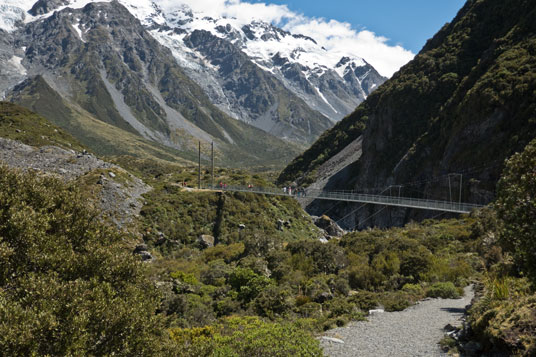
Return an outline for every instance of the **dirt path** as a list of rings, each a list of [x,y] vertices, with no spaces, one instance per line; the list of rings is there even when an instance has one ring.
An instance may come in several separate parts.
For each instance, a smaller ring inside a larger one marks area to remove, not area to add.
[[[400,312],[379,312],[371,314],[367,321],[350,323],[348,326],[327,331],[320,340],[326,356],[335,357],[356,357],[387,356],[391,357],[414,356],[442,356],[438,343],[444,335],[443,328],[449,323],[455,326],[460,324],[460,320],[463,315],[465,306],[470,304],[473,294],[472,287],[467,287],[463,299],[430,299],[419,302],[418,304]]]

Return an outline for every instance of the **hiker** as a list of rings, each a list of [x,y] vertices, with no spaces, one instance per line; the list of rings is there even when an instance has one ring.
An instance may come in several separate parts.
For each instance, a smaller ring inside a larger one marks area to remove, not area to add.
[[[287,192],[287,187],[285,187],[287,186],[283,187],[283,191],[285,195]]]

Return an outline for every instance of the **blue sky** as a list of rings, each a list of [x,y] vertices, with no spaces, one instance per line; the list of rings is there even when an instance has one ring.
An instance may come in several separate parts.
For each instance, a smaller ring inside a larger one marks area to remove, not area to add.
[[[465,0],[339,0],[267,0],[262,2],[288,6],[293,12],[302,13],[309,17],[321,17],[350,23],[354,29],[359,30],[364,28],[389,39],[388,43],[392,45],[398,44],[414,53],[418,52],[429,38],[433,36],[446,22],[450,22],[464,5]]]

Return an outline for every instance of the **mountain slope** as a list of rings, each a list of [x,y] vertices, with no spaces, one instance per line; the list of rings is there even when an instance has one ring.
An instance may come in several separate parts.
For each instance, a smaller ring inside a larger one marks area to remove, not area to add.
[[[391,185],[403,185],[403,194],[430,198],[449,199],[449,184],[459,186],[459,177],[448,179],[450,173],[463,174],[462,193],[464,201],[489,202],[493,197],[503,160],[524,147],[536,134],[536,26],[533,20],[536,15],[536,3],[529,1],[470,0],[451,23],[444,26],[425,46],[419,55],[370,96],[357,110],[325,134],[307,151],[292,162],[281,174],[279,181],[302,180],[308,174],[314,176],[314,171],[362,135],[362,154],[357,161],[339,171],[345,171],[343,181],[333,175],[326,186],[330,188],[380,191]],[[392,210],[369,219],[374,211],[366,207],[346,218],[345,223],[350,226],[400,224],[418,213],[406,210]],[[356,208],[346,207],[339,210],[338,214],[341,218]]]
[[[40,74],[55,91],[101,120],[150,140],[182,150],[196,140],[209,141],[216,139],[234,145],[236,140],[231,133],[227,116],[241,120],[285,140],[305,147],[351,110],[385,80],[363,59],[326,51],[311,38],[286,32],[272,25],[257,21],[245,25],[236,19],[213,19],[201,13],[193,13],[187,6],[158,0],[127,0],[97,2],[93,0],[20,0],[8,0],[0,9],[0,30],[3,36],[0,42],[0,91],[4,94],[20,81]],[[295,152],[291,146],[284,151]]]
[[[313,39],[302,35],[291,34],[265,22],[255,21],[245,25],[236,19],[230,18],[215,19],[202,13],[194,13],[185,5],[179,6],[175,11],[163,12],[156,1],[152,10],[146,5],[144,9],[134,8],[125,1],[125,5],[148,27],[152,29],[153,36],[172,50],[175,56],[190,76],[198,82],[221,109],[236,117],[252,123],[256,116],[245,108],[235,110],[238,106],[233,98],[237,94],[224,84],[234,80],[235,87],[244,88],[242,84],[222,70],[221,66],[236,66],[236,61],[222,61],[220,57],[192,46],[189,40],[194,33],[200,31],[213,35],[204,37],[205,45],[202,49],[217,47],[220,51],[215,53],[221,55],[222,41],[228,49],[224,55],[240,53],[264,72],[264,76],[270,76],[278,81],[294,94],[306,102],[310,107],[335,121],[339,120],[350,112],[376,88],[386,80],[365,60],[339,53],[328,52]]]
[[[195,151],[198,139],[206,143],[214,141],[219,154],[227,164],[281,164],[297,152],[298,148],[255,128],[231,118],[213,105],[200,87],[187,77],[178,65],[168,49],[159,44],[123,6],[116,1],[108,3],[91,3],[79,9],[66,8],[27,24],[24,29],[12,33],[13,48],[25,49],[22,63],[29,74],[39,74],[46,85],[32,86],[39,89],[48,87],[60,96],[67,106],[78,107],[92,116],[121,130],[186,153]],[[28,81],[21,83],[9,97],[13,100],[21,99],[20,93],[37,78],[32,76]],[[25,94],[42,95],[37,90],[27,90]],[[54,122],[54,112],[42,113]],[[34,110],[40,112],[43,108],[35,105]]]

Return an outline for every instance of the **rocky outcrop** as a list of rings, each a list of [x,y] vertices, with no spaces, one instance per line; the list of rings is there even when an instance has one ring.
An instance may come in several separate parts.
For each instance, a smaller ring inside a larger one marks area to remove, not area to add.
[[[215,243],[215,237],[210,235],[207,235],[203,234],[198,237],[198,242],[200,246],[204,249],[206,248],[213,247]]]
[[[140,211],[142,206],[142,195],[152,189],[138,178],[133,176],[117,166],[101,160],[88,152],[77,152],[53,146],[46,146],[38,148],[32,147],[10,139],[0,138],[0,163],[15,168],[26,170],[32,170],[56,176],[68,181],[81,180],[84,185],[91,185],[97,188],[98,203],[104,215],[110,217],[119,228],[128,228]],[[122,176],[121,180],[117,177],[118,173]],[[114,179],[110,174],[117,175]]]
[[[315,225],[320,228],[326,232],[327,237],[342,237],[345,232],[338,224],[329,217],[326,215],[322,215],[321,217],[317,217],[313,216],[313,220]]]

